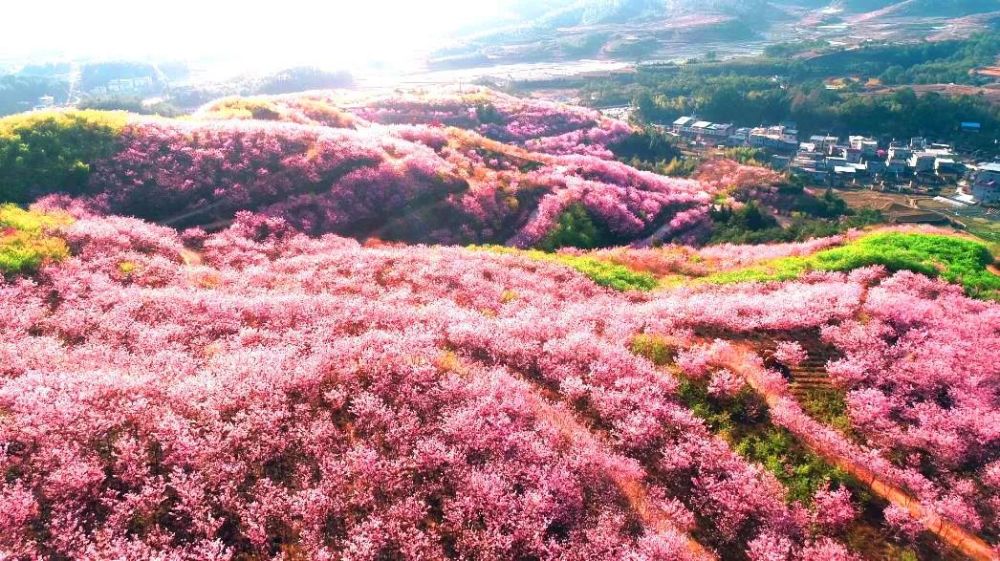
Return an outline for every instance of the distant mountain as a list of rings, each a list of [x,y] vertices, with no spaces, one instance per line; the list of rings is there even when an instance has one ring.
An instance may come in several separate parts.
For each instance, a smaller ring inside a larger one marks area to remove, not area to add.
[[[632,60],[647,58],[668,50],[671,45],[701,42],[732,42],[763,39],[760,33],[774,19],[790,19],[784,8],[774,6],[767,0],[553,0],[542,2],[517,0],[507,6],[507,16],[493,21],[489,28],[474,28],[457,47],[442,51],[434,62],[436,66],[459,67],[501,62],[537,62],[586,58],[622,58]]]
[[[766,0],[554,0],[547,2],[528,2],[518,1],[511,6],[510,12],[522,14],[522,23],[538,27],[613,24],[646,23],[647,18],[673,17],[685,15],[724,15],[736,17],[753,17],[760,13],[772,3]]]
[[[862,13],[882,10],[895,17],[962,17],[975,14],[996,11],[1000,11],[1000,1],[995,0],[851,0],[846,0],[842,4],[847,12]]]
[[[686,57],[699,54],[699,46],[707,45],[700,54],[729,44],[737,54],[769,40],[788,41],[821,37],[839,41],[859,40],[854,35],[864,36],[865,30],[841,30],[842,38],[821,25],[840,21],[875,22],[882,18],[893,18],[895,40],[924,39],[928,34],[925,18],[958,18],[1000,10],[1000,0],[542,0],[514,0],[507,5],[506,13],[484,25],[470,29],[460,44],[439,53],[432,64],[439,67],[481,66],[493,63],[544,62],[590,58],[642,60]],[[874,38],[887,39],[884,34]]]
[[[564,26],[605,24],[642,23],[645,18],[703,15],[720,15],[758,20],[782,17],[787,9],[815,9],[827,7],[838,7],[849,13],[863,13],[887,9],[895,15],[910,17],[958,17],[1000,10],[1000,1],[996,0],[626,0],[551,0],[547,2],[530,2],[519,0],[511,7],[510,12],[523,14],[523,22],[538,26],[555,25]]]

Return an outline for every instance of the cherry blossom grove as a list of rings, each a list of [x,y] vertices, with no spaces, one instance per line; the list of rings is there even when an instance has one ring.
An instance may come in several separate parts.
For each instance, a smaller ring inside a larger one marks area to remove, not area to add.
[[[853,506],[843,492],[829,491],[815,500],[826,507],[814,524],[804,504],[788,503],[781,485],[765,470],[733,453],[676,399],[677,379],[628,351],[627,342],[643,331],[689,337],[693,330],[794,332],[823,326],[824,335],[846,343],[852,315],[862,306],[880,314],[906,313],[910,323],[948,313],[938,329],[983,331],[997,305],[973,302],[946,285],[901,272],[866,290],[872,275],[823,275],[777,286],[747,285],[645,294],[608,292],[562,266],[519,257],[445,248],[365,249],[347,238],[303,236],[282,220],[243,214],[231,228],[217,234],[185,233],[124,218],[82,218],[60,230],[74,256],[4,284],[0,336],[3,465],[0,547],[18,557],[161,556],[182,559],[304,555],[310,558],[375,558],[389,554],[416,559],[453,557],[698,558],[697,550],[713,556],[810,559],[818,547],[831,559],[853,558],[837,540]],[[941,512],[974,531],[992,525],[990,502],[953,478],[916,476]],[[981,462],[986,484],[996,481],[991,434],[980,433],[941,460],[943,470],[961,461]],[[994,394],[973,389],[955,398],[982,418],[998,414]],[[938,441],[894,430],[879,437],[931,451]],[[635,517],[636,484],[658,515]],[[718,373],[712,383],[723,393],[739,388],[733,373]],[[788,343],[780,354],[791,363],[802,348]],[[986,342],[979,350],[984,361],[999,347]],[[869,345],[859,331],[849,349]],[[914,425],[928,435],[942,428]],[[569,437],[582,430],[597,437]]]
[[[303,232],[426,243],[487,243],[535,246],[552,233],[564,211],[579,206],[614,243],[677,239],[708,221],[708,207],[716,193],[716,182],[670,178],[636,170],[613,160],[608,146],[632,132],[629,126],[587,110],[543,102],[523,101],[491,91],[459,96],[395,97],[352,108],[357,117],[333,104],[347,102],[322,96],[289,96],[259,100],[230,99],[210,105],[195,118],[185,121],[127,117],[108,152],[81,162],[89,174],[87,182],[71,189],[53,184],[31,185],[33,196],[49,195],[48,206],[70,206],[102,213],[130,215],[179,227],[199,225],[217,229],[230,224],[236,212],[246,210],[285,219]]]
[[[24,206],[0,205],[0,254],[20,259],[0,270],[0,559],[325,560],[805,561],[1000,559],[1000,303],[928,274],[870,264],[833,269],[806,266],[785,280],[713,282],[714,274],[809,258],[866,238],[868,231],[769,246],[692,246],[714,203],[739,191],[769,190],[775,173],[712,159],[693,180],[665,177],[616,162],[607,150],[629,127],[588,110],[476,90],[353,99],[331,92],[215,102],[187,121],[120,116],[107,151],[82,151],[73,184],[26,183]],[[561,228],[599,232],[601,245],[541,251]],[[602,284],[594,269],[641,276],[642,284]],[[824,380],[818,396],[792,390],[803,373]]]

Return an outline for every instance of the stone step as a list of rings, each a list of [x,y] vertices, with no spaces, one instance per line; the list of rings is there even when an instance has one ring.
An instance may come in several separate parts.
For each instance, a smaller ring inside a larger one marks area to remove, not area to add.
[[[820,394],[824,394],[828,393],[832,394],[832,390],[825,389],[821,388],[804,388],[796,390],[794,388],[790,393],[792,396],[800,400],[806,398]]]

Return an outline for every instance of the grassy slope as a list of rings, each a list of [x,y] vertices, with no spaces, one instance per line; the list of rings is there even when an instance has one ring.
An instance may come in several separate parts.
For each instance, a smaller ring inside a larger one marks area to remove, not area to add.
[[[995,259],[988,245],[968,238],[941,234],[876,231],[842,245],[806,256],[778,258],[735,270],[717,272],[701,278],[671,276],[662,278],[593,256],[496,247],[480,247],[475,249],[505,254],[517,254],[533,259],[566,265],[587,276],[597,284],[621,291],[648,291],[664,285],[674,285],[692,281],[714,284],[784,281],[793,280],[813,271],[846,272],[863,267],[881,265],[894,272],[905,270],[916,272],[962,286],[971,297],[1000,300],[1000,277],[988,269]]]
[[[881,265],[892,271],[908,270],[932,277],[939,277],[949,282],[963,286],[970,296],[995,299],[1000,297],[1000,278],[986,269],[993,261],[993,256],[986,245],[968,239],[945,235],[892,232],[876,232],[837,248],[828,249],[809,256],[781,258],[743,269],[711,275],[704,281],[717,283],[779,281],[795,279],[810,271],[848,271],[868,266]]]
[[[112,153],[126,124],[127,114],[118,112],[83,111],[24,113],[0,120],[0,200],[23,203],[30,201],[33,191],[57,188],[73,193],[83,189],[89,176],[91,163]]]
[[[499,246],[481,246],[472,249],[502,254],[513,254],[520,255],[536,260],[556,263],[564,265],[574,269],[583,274],[599,285],[621,291],[648,291],[658,287],[658,282],[655,277],[647,273],[637,272],[627,267],[591,257],[573,255],[562,253],[551,253],[538,250],[521,250]]]
[[[45,262],[65,259],[70,253],[65,241],[59,238],[51,236],[46,233],[49,229],[70,223],[71,218],[64,216],[38,213],[24,210],[14,205],[1,205],[0,210],[0,275],[9,275],[32,272]]]

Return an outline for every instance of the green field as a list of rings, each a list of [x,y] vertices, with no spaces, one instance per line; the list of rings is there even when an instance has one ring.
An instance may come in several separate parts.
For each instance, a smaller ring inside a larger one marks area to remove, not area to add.
[[[706,278],[705,282],[722,283],[780,281],[795,279],[811,271],[848,271],[868,266],[881,265],[892,271],[908,270],[963,286],[970,296],[991,299],[1000,299],[1000,278],[986,268],[995,260],[987,244],[954,236],[892,232],[880,232],[867,235],[843,246],[822,251],[809,256],[781,258],[747,268],[714,274]]]
[[[61,260],[69,256],[69,250],[64,240],[46,233],[49,229],[66,224],[71,220],[67,217],[26,211],[14,205],[0,205],[0,275],[12,275],[34,271],[45,262]]]

